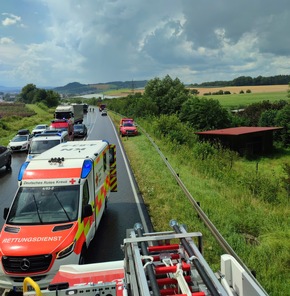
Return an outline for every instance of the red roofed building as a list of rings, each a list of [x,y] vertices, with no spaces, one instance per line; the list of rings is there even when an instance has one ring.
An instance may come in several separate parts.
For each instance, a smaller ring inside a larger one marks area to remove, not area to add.
[[[265,154],[269,153],[273,151],[273,132],[277,131],[282,129],[282,127],[236,127],[234,128],[230,128],[215,130],[206,131],[200,132],[196,132],[200,140],[204,140],[214,142],[220,142],[223,146],[235,151],[237,151],[240,155]]]

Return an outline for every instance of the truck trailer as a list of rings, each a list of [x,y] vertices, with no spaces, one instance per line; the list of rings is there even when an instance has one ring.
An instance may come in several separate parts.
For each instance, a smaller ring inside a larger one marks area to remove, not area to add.
[[[56,107],[55,114],[55,119],[65,119],[69,120],[72,124],[78,123],[82,123],[83,121],[83,105],[81,104],[73,104],[71,105],[60,105]]]

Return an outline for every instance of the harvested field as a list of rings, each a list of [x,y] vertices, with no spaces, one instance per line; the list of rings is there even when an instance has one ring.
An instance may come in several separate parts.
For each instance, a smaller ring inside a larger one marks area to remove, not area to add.
[[[251,93],[266,93],[283,92],[287,92],[289,88],[289,85],[266,85],[262,86],[244,86],[222,87],[211,87],[203,88],[195,87],[189,89],[196,89],[199,91],[199,95],[203,96],[206,92],[207,93],[211,92],[212,93],[220,91],[220,90],[225,91],[230,91],[231,94],[239,94],[242,89],[245,93],[247,90],[251,90]],[[139,93],[143,93],[145,89],[137,89],[133,91],[131,90],[123,90],[110,91],[110,95],[119,96],[123,96],[125,97],[130,94]]]
[[[287,92],[289,88],[289,85],[264,85],[262,86],[243,86],[223,87],[218,87],[198,88],[200,87],[194,88],[190,88],[192,89],[196,89],[199,91],[199,95],[203,95],[206,93],[212,92],[210,93],[221,91],[219,90],[226,91],[230,91],[231,94],[238,94],[242,89],[245,93],[247,90],[251,90],[251,93],[261,93],[282,92]]]

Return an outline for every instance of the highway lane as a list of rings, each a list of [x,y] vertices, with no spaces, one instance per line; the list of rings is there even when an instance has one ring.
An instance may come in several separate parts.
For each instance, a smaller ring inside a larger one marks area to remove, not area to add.
[[[123,254],[120,247],[126,235],[126,229],[132,228],[136,222],[141,222],[144,226],[148,225],[147,231],[152,231],[147,213],[138,193],[138,188],[134,179],[121,143],[118,135],[109,116],[101,116],[101,112],[97,111],[88,113],[88,128],[89,126],[88,140],[99,139],[106,140],[110,143],[116,144],[117,148],[117,167],[118,191],[111,193],[109,200],[107,209],[95,236],[89,249],[88,256],[88,263],[110,261],[123,259]]]
[[[123,254],[120,247],[126,235],[126,229],[133,227],[135,222],[140,222],[150,225],[148,217],[143,203],[138,193],[138,189],[122,147],[119,137],[114,128],[109,116],[102,116],[96,107],[94,112],[89,112],[85,117],[84,123],[88,126],[88,140],[101,139],[106,140],[117,145],[117,164],[118,192],[111,193],[108,204],[108,207],[103,217],[100,225],[88,251],[87,263],[110,261],[123,259]],[[13,153],[12,168],[10,172],[0,169],[0,225],[2,229],[4,223],[3,214],[3,208],[9,207],[17,189],[17,178],[19,170],[26,157],[26,153]],[[149,231],[152,231],[149,225]]]

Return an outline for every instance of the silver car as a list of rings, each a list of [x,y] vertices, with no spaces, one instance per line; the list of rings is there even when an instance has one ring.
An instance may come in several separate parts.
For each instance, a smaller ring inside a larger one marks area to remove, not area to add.
[[[47,124],[41,124],[37,125],[32,131],[31,134],[34,135],[39,134],[47,130],[49,127]]]
[[[9,143],[7,147],[8,148],[13,152],[20,151],[18,152],[24,151],[28,151],[29,147],[30,147],[31,135],[27,135],[17,134]]]

